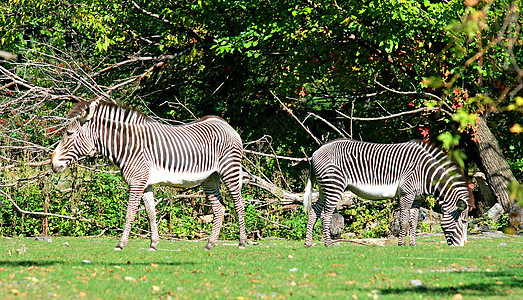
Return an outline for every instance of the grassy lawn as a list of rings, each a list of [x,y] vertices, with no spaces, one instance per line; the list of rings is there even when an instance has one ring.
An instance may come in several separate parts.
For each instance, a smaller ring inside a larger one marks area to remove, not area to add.
[[[218,298],[233,299],[333,298],[338,299],[400,298],[441,299],[521,299],[523,295],[523,237],[479,238],[471,237],[466,247],[452,248],[447,246],[442,237],[420,238],[418,247],[399,247],[393,244],[380,247],[363,246],[347,243],[328,249],[320,243],[311,248],[303,248],[303,241],[266,240],[257,245],[250,245],[244,250],[237,249],[235,240],[220,243],[210,252],[204,251],[205,242],[179,242],[161,241],[157,252],[147,252],[149,240],[133,238],[122,252],[112,251],[118,240],[107,238],[82,238],[54,237],[51,242],[37,241],[33,238],[0,238],[0,299],[43,298],[84,299],[188,299]]]

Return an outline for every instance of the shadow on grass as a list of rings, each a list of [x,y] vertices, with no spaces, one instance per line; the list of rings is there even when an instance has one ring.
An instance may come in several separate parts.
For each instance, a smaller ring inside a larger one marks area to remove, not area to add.
[[[414,293],[419,294],[424,294],[428,297],[451,297],[458,293],[468,296],[477,296],[481,297],[490,296],[510,296],[514,294],[512,289],[521,290],[523,287],[523,280],[522,276],[523,270],[520,268],[510,268],[505,270],[494,272],[483,272],[471,273],[478,277],[476,281],[478,283],[460,285],[451,287],[446,286],[440,287],[431,286],[419,288],[414,287],[404,288],[390,288],[380,289],[380,294],[389,295],[395,295],[410,294]],[[496,280],[493,282],[493,277]]]
[[[10,261],[0,260],[0,266],[7,267],[26,267],[35,266],[42,267],[46,266],[65,265],[69,265],[86,266],[95,265],[100,266],[129,265],[148,266],[152,263],[155,263],[159,265],[172,266],[184,266],[195,265],[195,262],[187,261],[180,261],[166,262],[152,261],[144,262],[146,261],[130,262],[113,262],[109,261],[105,262],[97,261],[92,261],[88,263],[85,263],[81,261],[74,261],[42,260],[28,260]]]
[[[34,266],[49,266],[61,264],[64,264],[64,261],[57,261],[53,260],[47,261],[27,260],[8,261],[4,260],[0,260],[0,266],[4,266],[8,267],[13,266],[27,267]]]

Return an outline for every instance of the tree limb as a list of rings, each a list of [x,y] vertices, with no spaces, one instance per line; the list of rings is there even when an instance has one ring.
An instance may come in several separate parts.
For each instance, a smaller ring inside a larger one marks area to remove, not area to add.
[[[402,112],[401,113],[393,114],[386,116],[369,118],[353,117],[347,115],[337,110],[335,111],[339,114],[344,118],[353,120],[362,121],[373,121],[389,119],[394,118],[405,115],[413,114],[423,112],[428,112],[433,111],[440,110],[439,108],[435,107],[424,107],[415,110]]]
[[[293,114],[292,110],[291,110],[276,96],[272,90],[270,90],[270,92],[275,98],[292,117],[296,120],[307,133],[315,140],[318,145],[320,145],[322,144],[312,133],[297,117]]]

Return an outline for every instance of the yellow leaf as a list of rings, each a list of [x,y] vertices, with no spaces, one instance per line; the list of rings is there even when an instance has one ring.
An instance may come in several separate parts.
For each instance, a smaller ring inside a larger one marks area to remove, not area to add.
[[[80,297],[86,297],[87,295],[87,293],[82,291],[79,292]]]
[[[9,292],[12,294],[17,296],[20,295],[20,291],[16,289],[11,289]]]
[[[516,133],[517,134],[522,132],[523,130],[523,128],[517,123],[515,124],[510,128],[510,132],[512,133]]]
[[[456,293],[458,294],[453,295],[452,300],[461,300],[463,298],[461,294],[460,293]]]
[[[156,292],[160,291],[160,287],[155,285],[153,285],[152,288],[153,293]]]

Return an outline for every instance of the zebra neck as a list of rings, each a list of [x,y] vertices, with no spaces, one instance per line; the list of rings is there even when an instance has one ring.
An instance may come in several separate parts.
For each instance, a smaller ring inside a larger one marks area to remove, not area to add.
[[[126,124],[111,122],[101,122],[99,127],[97,129],[96,147],[98,152],[118,166],[120,168],[124,168],[131,156],[136,156],[136,153],[140,152],[143,148],[137,134],[137,127],[142,126],[137,124]]]

